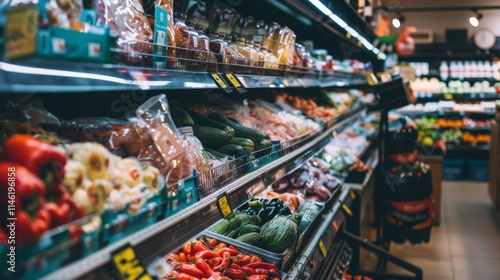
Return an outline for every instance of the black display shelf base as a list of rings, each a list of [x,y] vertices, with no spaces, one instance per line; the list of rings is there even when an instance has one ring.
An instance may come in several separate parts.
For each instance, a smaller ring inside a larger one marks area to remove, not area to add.
[[[413,276],[403,275],[391,274],[380,272],[351,271],[348,272],[354,275],[367,276],[377,280],[404,280],[408,279],[417,280],[423,280],[423,273],[422,269],[408,262],[397,257],[389,252],[350,233],[346,231],[342,231],[340,234],[341,238],[348,242],[351,247],[356,247],[365,249],[376,255],[383,262],[390,262],[407,271],[413,274]]]

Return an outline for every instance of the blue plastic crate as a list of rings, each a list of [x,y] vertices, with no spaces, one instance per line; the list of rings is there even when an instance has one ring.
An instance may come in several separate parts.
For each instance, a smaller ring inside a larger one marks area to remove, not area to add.
[[[442,176],[443,180],[459,180],[463,179],[463,176],[465,164],[465,160],[461,159],[444,159],[443,162],[443,172]]]
[[[468,176],[468,180],[477,181],[488,181],[489,179],[489,161],[487,160],[468,160],[467,164],[468,170],[467,174]]]

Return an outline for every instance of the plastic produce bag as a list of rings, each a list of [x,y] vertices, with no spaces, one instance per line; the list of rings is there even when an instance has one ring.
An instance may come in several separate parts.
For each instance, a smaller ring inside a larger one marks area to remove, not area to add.
[[[151,66],[150,62],[152,50],[150,42],[153,41],[153,32],[145,15],[143,7],[138,0],[96,0],[95,5],[97,12],[96,25],[101,26],[107,26],[120,37],[117,40],[117,46],[120,50],[116,58],[118,62],[122,62],[128,64],[140,66]]]
[[[177,182],[192,175],[193,165],[189,153],[185,151],[185,144],[181,137],[172,120],[166,96],[163,94],[149,99],[136,110],[136,114],[139,119],[130,140],[134,141],[134,145],[128,147],[130,152],[141,161],[149,161],[154,166],[159,169],[169,185]]]

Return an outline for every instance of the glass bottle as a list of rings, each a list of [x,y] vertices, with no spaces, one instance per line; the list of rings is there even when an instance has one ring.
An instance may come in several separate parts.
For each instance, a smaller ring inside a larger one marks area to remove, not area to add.
[[[216,62],[215,57],[210,51],[209,44],[209,39],[207,35],[205,34],[205,30],[202,25],[197,25],[196,24],[195,29],[198,34],[198,50],[196,58],[199,61],[200,67],[199,71],[208,71],[209,66],[214,66],[212,65]]]

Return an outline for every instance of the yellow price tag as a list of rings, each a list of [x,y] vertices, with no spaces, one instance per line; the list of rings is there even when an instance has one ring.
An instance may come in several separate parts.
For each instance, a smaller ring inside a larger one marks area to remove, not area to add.
[[[360,48],[362,46],[362,42],[360,41],[359,40],[357,44]]]
[[[352,200],[354,200],[356,197],[356,195],[354,191],[352,190],[351,189],[349,193],[350,195]]]
[[[320,240],[319,243],[319,248],[324,258],[325,256],[325,259],[327,255],[327,251],[322,240]]]
[[[124,248],[120,249],[112,254],[112,261],[115,267],[123,278],[127,280],[153,280],[153,278],[149,275],[139,259],[134,249],[130,245],[126,245]]]
[[[344,204],[343,203],[342,208],[346,214],[350,217],[352,216],[352,211],[347,207],[348,206]]]
[[[6,9],[6,18],[4,30],[5,46],[5,56],[10,59],[12,58],[21,57],[34,54],[36,51],[36,42],[38,26],[38,10],[36,5],[30,5],[26,6],[23,6]]]
[[[349,39],[351,39],[352,36],[351,35],[348,31],[346,34],[346,38]]]
[[[217,73],[212,73],[211,75],[212,77],[218,85],[220,87],[224,89],[227,88],[227,85],[221,78]]]
[[[217,201],[217,205],[223,217],[227,217],[228,216],[232,213],[232,209],[229,203],[229,200],[226,193],[223,193],[223,194],[219,196]]]
[[[235,87],[242,87],[241,83],[239,83],[239,82],[234,75],[230,73],[227,73],[225,74],[231,84]]]
[[[453,99],[453,95],[449,93],[445,93],[447,94],[444,94],[444,99],[448,100],[452,100]]]

